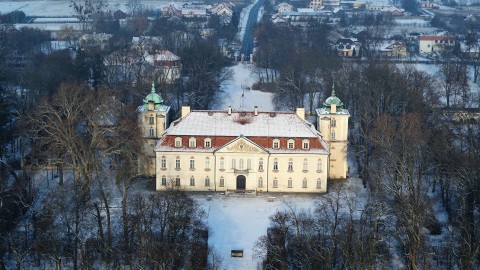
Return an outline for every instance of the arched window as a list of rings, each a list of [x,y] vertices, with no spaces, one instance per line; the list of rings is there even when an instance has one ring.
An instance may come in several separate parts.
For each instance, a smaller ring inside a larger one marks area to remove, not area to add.
[[[289,159],[288,164],[288,171],[293,171],[293,159]]]
[[[181,157],[177,156],[175,162],[175,167],[178,171],[179,170],[181,169],[181,165],[180,158]]]
[[[189,140],[189,147],[191,148],[195,148],[196,146],[196,138],[194,137],[190,137]]]
[[[290,149],[294,149],[295,147],[295,143],[294,139],[289,139],[287,142],[287,148]]]
[[[190,170],[194,170],[195,168],[195,160],[193,156],[190,158],[189,165]]]
[[[334,127],[336,127],[336,119],[334,118],[332,118],[331,122],[331,126]]]
[[[161,159],[161,167],[162,169],[166,169],[167,165],[166,161],[166,157],[164,156],[162,156]]]
[[[278,163],[278,159],[275,158],[273,164],[273,170],[278,170],[278,166],[279,168]]]
[[[302,142],[302,149],[309,149],[309,141],[308,139],[304,139]]]
[[[167,182],[167,179],[165,175],[163,175],[161,179],[161,184],[162,186],[166,186]]]
[[[194,176],[191,176],[190,179],[190,186],[195,186],[195,180]]]
[[[319,159],[317,161],[317,172],[322,172],[322,161],[323,160]]]
[[[273,180],[273,188],[278,188],[278,180],[279,179],[275,178]]]
[[[304,159],[303,164],[303,171],[308,171],[308,160],[306,159]]]
[[[220,187],[224,187],[225,185],[224,177],[220,177],[220,181],[219,185]]]
[[[180,137],[176,137],[175,140],[175,147],[182,147],[182,138]]]
[[[210,159],[211,158],[207,157],[205,159],[205,169],[208,170],[210,169]]]
[[[219,168],[220,170],[224,170],[225,168],[225,161],[223,157],[221,158],[220,159],[219,164]]]
[[[280,147],[280,140],[278,139],[274,139],[273,142],[272,148],[275,149],[279,149]]]
[[[205,178],[205,186],[208,187],[210,186],[210,180],[208,176]]]
[[[259,164],[258,169],[259,171],[263,171],[264,166],[263,162],[263,158],[260,158],[259,160]]]
[[[180,184],[180,178],[178,175],[175,179],[175,184],[176,186],[180,186],[181,182]]]
[[[204,143],[204,147],[207,148],[211,148],[211,138],[205,138]]]

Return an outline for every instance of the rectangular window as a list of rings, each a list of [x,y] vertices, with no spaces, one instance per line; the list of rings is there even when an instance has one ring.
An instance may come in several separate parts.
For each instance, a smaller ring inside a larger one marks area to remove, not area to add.
[[[322,180],[318,179],[316,184],[316,188],[319,189],[321,189],[321,181]]]
[[[162,158],[161,161],[161,168],[165,169],[167,167],[166,164],[166,158]]]
[[[244,159],[240,159],[239,162],[239,169],[242,170],[244,169]]]
[[[279,147],[279,142],[278,141],[274,141],[273,143],[273,147],[274,149],[278,149]]]
[[[288,164],[288,171],[293,171],[293,161],[289,161]]]
[[[190,178],[190,186],[195,186],[195,180],[192,176],[192,178]]]
[[[190,164],[190,169],[193,170],[195,169],[195,160],[194,159],[190,159],[189,166]]]
[[[250,170],[251,168],[251,159],[247,159],[247,169]]]
[[[302,185],[303,188],[307,188],[307,179],[304,179]]]
[[[333,140],[335,140],[335,131],[332,130],[331,133],[330,139]]]
[[[274,160],[273,165],[273,170],[278,170],[278,161],[276,160]]]
[[[263,180],[261,177],[258,181],[258,186],[259,188],[263,188]]]
[[[220,159],[220,163],[219,166],[220,170],[224,170],[225,166],[224,162],[225,164],[224,159]]]
[[[234,159],[232,159],[232,169],[235,169],[236,167],[236,160]]]
[[[288,145],[288,149],[294,149],[294,143],[293,142],[289,142]]]
[[[224,178],[222,178],[224,177],[220,178],[220,182],[219,185],[220,187],[224,187],[225,183],[224,182]]]
[[[149,135],[150,137],[154,137],[155,135],[154,129],[152,128],[150,128],[149,131]]]
[[[336,127],[336,120],[334,119],[331,120],[331,125],[332,127]]]
[[[149,124],[152,125],[154,124],[154,116],[150,116],[149,119]]]
[[[175,184],[176,186],[180,186],[180,179],[178,176],[175,180]]]
[[[292,188],[293,187],[293,183],[292,179],[288,179],[288,188]]]
[[[205,160],[205,169],[208,169],[206,170],[210,169],[210,159],[207,157]]]
[[[210,180],[207,176],[207,178],[205,178],[205,186],[208,187],[210,186]]]
[[[205,141],[205,146],[206,148],[210,148],[211,146],[211,141]]]
[[[166,177],[162,177],[161,182],[162,186],[166,186],[167,182],[167,181]]]
[[[182,142],[181,138],[176,138],[175,141],[175,147],[181,147],[182,146]]]
[[[175,162],[175,167],[176,169],[180,169],[180,160],[178,157]]]
[[[196,147],[196,143],[195,139],[190,139],[189,143],[189,147],[191,148],[195,148]]]
[[[309,143],[308,142],[304,142],[303,145],[303,149],[309,149]]]
[[[263,159],[260,159],[259,161],[259,165],[258,169],[259,171],[263,171]]]
[[[303,171],[308,171],[308,162],[305,160],[303,163]]]
[[[273,181],[273,188],[278,188],[278,181],[279,180],[275,179]]]

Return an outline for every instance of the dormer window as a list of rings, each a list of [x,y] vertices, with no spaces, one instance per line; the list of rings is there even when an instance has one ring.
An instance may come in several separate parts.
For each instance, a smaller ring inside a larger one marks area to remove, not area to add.
[[[309,149],[309,141],[308,139],[304,139],[302,142],[302,149]]]
[[[280,147],[280,140],[278,139],[274,139],[273,142],[272,148],[275,149],[279,149]]]
[[[204,143],[204,147],[207,148],[211,148],[211,138],[205,138]]]
[[[196,139],[195,137],[191,137],[190,139],[189,137],[189,147],[191,148],[195,148],[196,146]]]
[[[175,147],[182,147],[182,138],[180,137],[176,137],[175,140]]]
[[[290,149],[294,149],[295,147],[295,141],[293,139],[289,139],[287,142],[287,148]]]

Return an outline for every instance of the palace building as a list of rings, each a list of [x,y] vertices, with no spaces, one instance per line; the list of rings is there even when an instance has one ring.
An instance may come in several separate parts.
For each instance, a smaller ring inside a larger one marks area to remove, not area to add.
[[[331,96],[325,101],[323,109],[317,109],[319,126],[318,131],[314,125],[305,120],[305,109],[299,108],[294,112],[262,112],[256,108],[252,111],[234,111],[230,106],[226,111],[210,110],[192,110],[187,106],[182,107],[181,118],[172,122],[170,126],[161,133],[161,127],[155,124],[167,115],[169,108],[160,103],[156,106],[158,99],[152,101],[147,97],[141,111],[141,121],[146,139],[146,151],[155,153],[155,161],[154,168],[149,168],[149,172],[155,171],[156,190],[162,190],[170,186],[177,186],[189,191],[214,191],[225,192],[229,191],[319,193],[327,192],[327,179],[347,178],[347,165],[346,154],[349,114],[333,91]],[[152,148],[152,141],[156,141],[156,147]]]

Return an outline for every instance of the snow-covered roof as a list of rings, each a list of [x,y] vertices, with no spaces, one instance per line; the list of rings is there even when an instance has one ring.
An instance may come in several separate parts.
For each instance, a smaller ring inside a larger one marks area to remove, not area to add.
[[[179,136],[183,135],[196,136],[238,136],[242,135],[247,137],[251,136],[268,137],[286,137],[309,138],[317,138],[319,135],[312,124],[300,118],[294,112],[259,112],[256,117],[253,112],[233,112],[229,115],[227,111],[192,111],[186,116],[172,123],[166,131],[166,135],[174,135]]]
[[[317,115],[334,114],[347,115],[349,115],[349,114],[348,110],[344,109],[337,109],[336,113],[332,113],[326,108],[320,108],[316,110]]]

